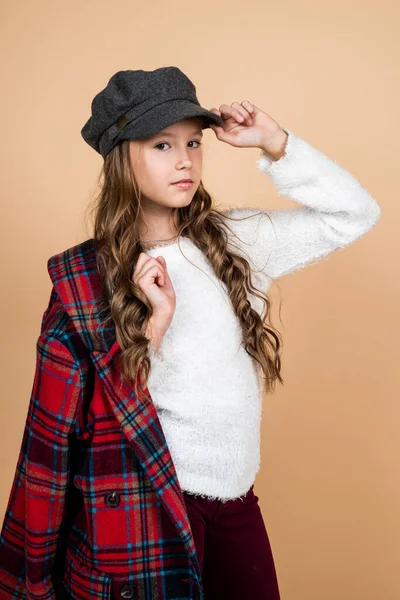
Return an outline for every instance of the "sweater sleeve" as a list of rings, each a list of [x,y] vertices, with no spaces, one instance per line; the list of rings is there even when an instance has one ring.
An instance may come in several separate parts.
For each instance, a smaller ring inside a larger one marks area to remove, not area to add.
[[[224,211],[225,215],[244,220],[226,220],[233,233],[228,231],[229,242],[233,250],[244,252],[259,274],[270,281],[315,262],[338,249],[346,247],[370,230],[379,220],[381,212],[379,205],[366,189],[362,187],[356,178],[330,158],[285,128],[288,135],[285,155],[275,162],[262,151],[257,163],[258,169],[269,176],[275,185],[277,193],[299,202],[302,206],[286,209],[231,208]]]

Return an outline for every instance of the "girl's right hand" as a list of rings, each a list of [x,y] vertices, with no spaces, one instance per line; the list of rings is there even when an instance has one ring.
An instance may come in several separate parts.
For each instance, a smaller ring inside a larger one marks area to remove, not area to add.
[[[176,307],[176,297],[172,282],[169,276],[164,256],[152,257],[143,252],[139,256],[133,274],[133,280],[148,297],[153,309],[152,324],[165,333],[171,323]]]

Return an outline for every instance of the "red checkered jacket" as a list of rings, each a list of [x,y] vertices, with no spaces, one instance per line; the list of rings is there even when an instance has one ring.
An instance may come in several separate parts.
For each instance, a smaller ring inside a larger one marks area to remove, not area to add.
[[[114,328],[104,329],[101,342],[94,335],[94,329],[104,318],[99,301],[102,295],[102,284],[97,270],[94,240],[90,239],[48,259],[48,270],[53,286],[48,307],[44,313],[37,348],[36,370],[21,447],[0,538],[0,600],[20,599],[51,600],[70,596],[77,600],[132,598],[136,600],[199,600],[204,597],[200,571],[185,503],[168,447],[154,405],[143,406],[121,376],[117,360],[120,352]]]

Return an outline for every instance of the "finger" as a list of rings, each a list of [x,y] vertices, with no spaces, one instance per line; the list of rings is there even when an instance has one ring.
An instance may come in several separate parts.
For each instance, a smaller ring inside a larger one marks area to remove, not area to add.
[[[165,258],[165,257],[161,255],[156,257],[156,260],[160,263],[163,268],[163,284],[161,285],[165,285],[171,281],[169,275]]]
[[[249,101],[245,100],[240,103],[248,110],[249,114],[253,117],[255,116],[255,107]]]
[[[171,283],[172,284],[167,267],[167,264],[164,256],[160,255],[155,257],[154,258],[156,262],[157,262],[161,265],[162,269],[162,276],[159,280],[159,283],[162,287],[166,285]]]
[[[167,273],[167,264],[164,256],[160,255],[161,256],[157,256],[156,259],[163,267],[166,273]]]
[[[133,273],[133,275],[136,275],[141,272],[145,264],[154,259],[153,258],[145,252],[141,252],[139,255],[137,260],[134,266]]]
[[[139,281],[141,279],[146,280],[152,280],[154,284],[158,279],[158,285],[162,287],[165,285],[164,267],[156,260],[155,261],[156,264],[152,264],[141,273]]]
[[[144,253],[146,257],[139,256],[136,267],[134,271],[134,283],[138,284],[139,280],[143,277],[148,275],[149,272],[152,272],[153,276],[155,275],[154,271],[155,271],[163,277],[165,267],[158,261],[154,257],[147,255]]]
[[[141,252],[139,255],[137,260],[134,266],[132,277],[137,274],[141,270],[143,266],[151,257],[144,252]]]
[[[142,270],[144,274],[148,272],[152,267],[160,268],[163,273],[166,269],[166,263],[163,264],[157,259],[161,257],[154,257],[150,256],[148,261],[143,265]]]
[[[247,119],[248,124],[252,125],[252,118],[255,117],[255,107],[249,101],[245,100],[240,104],[238,103],[232,103],[232,108],[235,108],[238,112],[235,114],[239,117],[239,113]],[[232,112],[228,111],[228,114],[225,114],[225,118],[217,108],[214,107],[210,109],[210,112],[213,112],[226,120],[230,116],[232,116]],[[226,105],[221,105],[220,108],[224,108],[225,110],[231,108]],[[212,128],[218,128],[218,126],[211,124]],[[250,116],[251,122],[248,121]]]
[[[212,130],[216,132],[222,129],[222,127],[210,122],[209,125],[209,126]],[[210,109],[210,112],[212,112],[215,114],[216,114],[221,117],[221,114],[219,110],[214,107]]]
[[[225,104],[224,104],[219,107],[219,110],[220,108],[222,118],[225,120],[232,118],[241,122],[244,120],[240,112],[237,111],[237,109],[231,107]]]
[[[231,106],[237,110],[243,118],[243,119],[248,125],[252,125],[252,120],[251,116],[245,107],[240,104],[237,102],[233,102]]]
[[[246,110],[242,106],[237,103],[232,103],[231,108],[226,105],[221,105],[227,108],[226,112],[236,121],[240,123],[244,123],[249,117],[249,115]]]

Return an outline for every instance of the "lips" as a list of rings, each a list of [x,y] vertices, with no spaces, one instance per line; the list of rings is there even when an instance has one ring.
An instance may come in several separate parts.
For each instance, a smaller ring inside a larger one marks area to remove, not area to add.
[[[173,184],[180,183],[192,183],[194,182],[190,179],[182,179],[180,180],[172,183],[175,183]]]

